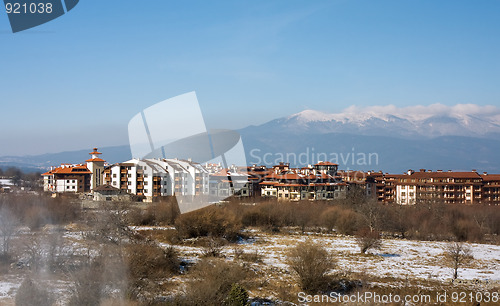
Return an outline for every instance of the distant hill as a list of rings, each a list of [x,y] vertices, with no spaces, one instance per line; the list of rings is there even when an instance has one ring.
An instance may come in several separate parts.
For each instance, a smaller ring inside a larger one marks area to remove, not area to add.
[[[56,153],[50,153],[38,155],[20,156],[6,156],[0,157],[0,167],[3,168],[14,166],[28,172],[43,171],[47,170],[51,166],[57,166],[63,163],[82,163],[90,157],[88,153],[92,151],[90,147],[89,149]],[[129,160],[131,157],[130,149],[128,145],[120,146],[103,147],[98,149],[103,153],[103,158],[105,159],[110,163],[114,163],[122,161]]]

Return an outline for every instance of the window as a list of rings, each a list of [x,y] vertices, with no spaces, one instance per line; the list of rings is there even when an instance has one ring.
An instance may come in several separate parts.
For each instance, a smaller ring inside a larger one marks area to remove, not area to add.
[[[69,183],[71,181],[67,180],[66,183]]]
[[[117,186],[115,185],[117,184],[116,181],[113,181],[113,185]]]
[[[116,172],[114,175],[113,173],[113,178],[116,178],[117,177]]]
[[[144,181],[144,185],[148,185],[148,181]]]
[[[144,189],[144,193],[148,193],[148,190],[146,189]]]
[[[75,189],[75,186],[72,186],[72,189]]]
[[[130,185],[133,183],[129,181],[128,180],[127,184]]]
[[[133,175],[129,173],[128,176],[128,178],[131,178],[132,176]]]
[[[147,178],[148,176],[148,174],[144,174],[144,178]]]
[[[75,183],[76,181],[77,180],[72,180],[72,183]]]

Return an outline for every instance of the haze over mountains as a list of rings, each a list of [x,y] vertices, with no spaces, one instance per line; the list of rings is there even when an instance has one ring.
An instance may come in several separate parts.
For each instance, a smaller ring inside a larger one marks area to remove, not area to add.
[[[329,160],[340,164],[340,169],[373,170],[381,170],[385,172],[400,173],[409,169],[472,170],[500,173],[500,164],[497,159],[500,148],[500,109],[494,106],[480,106],[472,104],[461,104],[453,106],[435,104],[427,106],[415,106],[400,108],[394,106],[350,107],[339,113],[328,113],[312,110],[307,110],[260,125],[247,127],[240,130],[245,148],[248,164],[265,164],[269,166],[280,161],[290,162],[294,166],[302,166],[322,160]],[[44,168],[64,162],[82,162],[86,158],[90,148],[86,150],[34,156],[14,157],[0,157],[0,166],[14,165],[24,168]],[[130,158],[129,146],[99,148],[104,153],[103,157],[110,162],[119,162]]]

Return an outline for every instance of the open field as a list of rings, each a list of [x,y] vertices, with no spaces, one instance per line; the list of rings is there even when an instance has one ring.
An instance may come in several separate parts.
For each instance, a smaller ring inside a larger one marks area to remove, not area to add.
[[[254,273],[248,290],[250,297],[264,298],[277,302],[286,300],[297,303],[297,295],[300,291],[294,274],[286,263],[288,250],[299,243],[309,241],[325,247],[333,256],[336,262],[336,268],[332,273],[363,281],[363,290],[382,290],[390,293],[392,289],[411,288],[427,292],[450,290],[485,291],[491,292],[498,290],[500,282],[500,246],[487,244],[470,244],[474,259],[470,264],[459,270],[459,283],[452,284],[452,271],[445,257],[446,242],[428,241],[414,241],[402,239],[383,239],[381,249],[365,254],[360,254],[358,246],[354,237],[330,234],[308,232],[302,233],[293,228],[289,228],[280,233],[269,233],[256,229],[248,229],[244,231],[248,238],[235,243],[228,244],[220,247],[220,257],[227,261],[242,262]],[[26,275],[31,275],[37,282],[55,293],[59,305],[64,305],[71,292],[72,282],[71,275],[65,274],[54,275],[42,269],[34,271],[28,267],[19,267],[5,268],[0,279],[0,304],[5,305],[13,305],[16,292]],[[154,235],[158,244],[163,248],[172,246],[178,251],[180,259],[193,266],[202,258],[205,247],[200,246],[199,239],[187,239],[178,244],[171,244],[163,241],[169,237],[165,233],[176,229],[170,227],[133,226],[131,230],[146,236]],[[50,228],[61,233],[62,243],[59,252],[74,256],[78,255],[85,256],[95,251],[95,245],[86,239],[88,233],[74,225],[63,228]],[[189,276],[188,272],[163,279],[168,290],[162,293],[166,296],[172,296],[182,291]],[[23,229],[16,238],[18,243],[32,236],[29,229]],[[40,239],[40,244],[48,243],[45,238]],[[23,248],[18,244],[15,248]]]

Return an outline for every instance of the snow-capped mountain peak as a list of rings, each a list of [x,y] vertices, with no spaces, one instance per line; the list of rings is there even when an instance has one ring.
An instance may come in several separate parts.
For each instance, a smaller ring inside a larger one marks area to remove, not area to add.
[[[500,134],[500,108],[493,106],[481,106],[473,104],[459,104],[452,106],[440,104],[426,106],[419,105],[406,107],[397,107],[393,105],[363,107],[351,106],[338,113],[329,113],[313,110],[306,110],[288,117],[281,121],[289,128],[321,133],[328,132],[346,132],[367,135],[375,135],[380,134],[385,135],[404,136],[415,135],[427,137],[451,135],[456,136],[483,136],[493,134]]]

